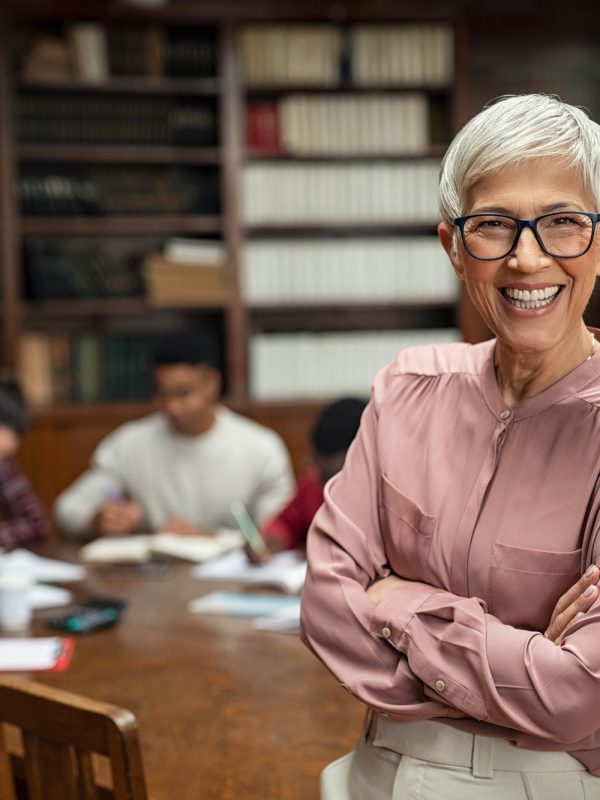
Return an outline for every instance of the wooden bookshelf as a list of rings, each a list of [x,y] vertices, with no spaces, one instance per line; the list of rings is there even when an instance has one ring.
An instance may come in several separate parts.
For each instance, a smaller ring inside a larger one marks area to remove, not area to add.
[[[332,86],[300,82],[292,86],[276,80],[250,85],[244,80],[241,45],[244,28],[258,21],[268,24],[292,23],[329,24],[345,29],[367,23],[448,22],[463,43],[464,24],[458,11],[445,3],[432,3],[425,9],[417,5],[350,3],[339,19],[331,20],[326,9],[317,4],[206,3],[191,4],[173,0],[167,8],[114,13],[108,6],[92,5],[79,13],[70,3],[34,4],[26,2],[0,19],[4,44],[0,89],[0,227],[10,232],[1,242],[1,301],[2,364],[15,366],[22,334],[29,331],[90,332],[101,337],[108,330],[163,332],[174,326],[215,326],[222,337],[228,404],[280,430],[293,452],[296,467],[306,455],[309,428],[324,398],[290,402],[256,403],[249,395],[249,341],[254,332],[391,331],[415,327],[453,327],[457,320],[455,303],[447,300],[378,301],[354,303],[255,304],[245,297],[243,268],[248,248],[256,241],[283,240],[306,241],[360,237],[370,240],[435,236],[435,221],[412,223],[376,220],[314,220],[297,217],[288,223],[250,223],[244,217],[242,185],[245,166],[259,163],[336,166],[406,164],[423,159],[441,159],[448,136],[465,117],[468,96],[467,61],[457,44],[454,81],[441,85],[423,80],[359,85],[342,77]],[[171,306],[157,308],[140,297],[126,297],[34,300],[25,298],[21,250],[24,237],[40,237],[62,246],[65,241],[117,246],[155,249],[168,236],[194,236],[224,243],[231,291],[226,302],[198,302],[195,308]],[[300,94],[313,97],[376,94],[389,99],[421,92],[443,118],[444,141],[433,141],[416,153],[398,148],[391,152],[268,153],[249,150],[245,140],[246,105],[253,101],[273,101]],[[60,32],[73,21],[86,18],[106,27],[158,25],[166,29],[212,30],[218,51],[214,76],[112,76],[96,84],[78,79],[31,80],[21,78],[8,54],[15,32],[24,30]],[[217,214],[91,215],[21,214],[13,189],[21,170],[53,170],[78,175],[80,170],[195,168],[219,171],[220,207]],[[29,95],[52,99],[88,97],[94,102],[141,98],[145,102],[178,98],[185,104],[199,98],[215,108],[217,139],[212,145],[130,143],[19,141],[15,127],[18,98]],[[77,463],[60,470],[43,494],[47,502],[81,469],[97,441],[120,422],[143,414],[152,407],[148,402],[117,401],[83,406],[63,404],[35,410],[33,428],[23,454],[23,462],[36,482],[45,480],[33,463],[38,446],[64,448],[60,441],[79,442]]]

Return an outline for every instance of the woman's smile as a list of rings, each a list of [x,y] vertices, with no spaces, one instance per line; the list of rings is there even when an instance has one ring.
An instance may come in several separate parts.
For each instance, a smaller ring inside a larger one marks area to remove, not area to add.
[[[549,314],[554,308],[564,287],[557,284],[537,286],[533,286],[529,284],[522,284],[503,287],[499,290],[502,297],[509,307],[521,311],[542,311]]]

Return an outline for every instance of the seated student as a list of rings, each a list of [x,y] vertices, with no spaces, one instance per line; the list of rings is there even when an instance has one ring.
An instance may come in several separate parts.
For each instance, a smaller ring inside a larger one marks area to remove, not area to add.
[[[284,508],[262,528],[263,537],[271,551],[296,548],[304,545],[308,531],[314,515],[323,501],[323,488],[325,483],[342,468],[347,450],[355,436],[358,429],[361,416],[366,404],[363,400],[348,397],[334,401],[323,410],[317,419],[311,434],[312,455],[313,465],[301,474],[298,480],[296,494]]]
[[[211,533],[220,528],[233,527],[229,504],[240,499],[260,522],[264,522],[286,503],[293,491],[293,473],[285,445],[275,432],[231,411],[218,403],[221,381],[212,342],[203,336],[173,335],[158,343],[153,354],[156,395],[160,410],[141,419],[124,424],[102,441],[93,455],[91,467],[57,498],[54,515],[61,530],[71,536],[111,535],[164,531],[185,535]]]
[[[9,548],[44,537],[49,529],[45,513],[28,480],[16,466],[13,460],[27,426],[27,412],[25,400],[17,382],[12,376],[0,374],[0,547]]]

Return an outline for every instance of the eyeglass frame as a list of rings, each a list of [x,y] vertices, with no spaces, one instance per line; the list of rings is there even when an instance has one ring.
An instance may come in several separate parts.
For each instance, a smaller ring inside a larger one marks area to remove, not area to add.
[[[541,250],[547,255],[553,258],[567,259],[578,258],[588,252],[592,245],[597,224],[600,220],[600,213],[570,210],[552,212],[527,220],[522,219],[506,214],[483,213],[467,215],[453,219],[452,223],[459,229],[463,245],[468,255],[476,260],[487,261],[498,260],[507,256],[516,248],[523,230],[527,228],[531,230]],[[586,216],[592,221],[592,229],[588,245],[580,254],[572,256],[560,255],[549,252],[544,245],[536,228],[541,219],[559,214],[577,214]],[[494,257],[482,257],[474,255],[469,249],[466,242],[464,228],[466,221],[476,217],[497,217],[511,220],[517,224],[517,230],[512,245],[504,254]]]

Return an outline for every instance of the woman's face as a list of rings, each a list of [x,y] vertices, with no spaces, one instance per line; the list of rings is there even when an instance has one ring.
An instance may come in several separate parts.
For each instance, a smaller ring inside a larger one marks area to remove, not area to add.
[[[578,258],[562,259],[546,255],[540,248],[531,230],[524,229],[514,252],[503,258],[491,261],[480,261],[468,255],[460,239],[453,244],[453,228],[443,223],[437,229],[443,245],[450,257],[458,277],[465,282],[470,295],[488,328],[511,349],[524,352],[546,351],[581,334],[581,319],[591,294],[600,265],[600,246],[598,233],[589,251]],[[593,199],[585,189],[579,173],[557,158],[539,158],[503,168],[480,179],[471,190],[465,214],[486,213],[504,213],[523,219],[531,219],[550,212],[566,210],[597,211]],[[559,290],[547,304],[539,308],[520,308],[508,297],[516,290],[550,289],[545,296],[555,291]]]

